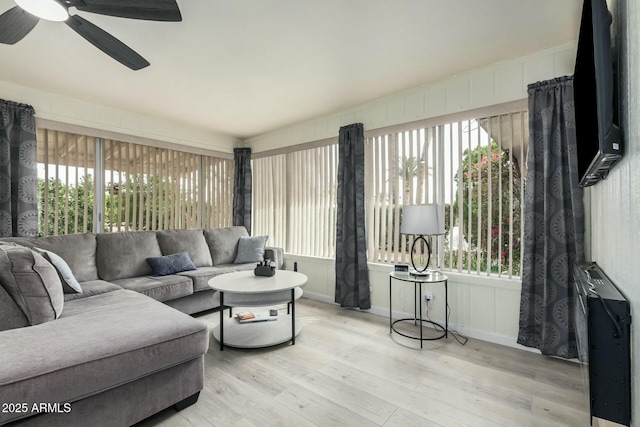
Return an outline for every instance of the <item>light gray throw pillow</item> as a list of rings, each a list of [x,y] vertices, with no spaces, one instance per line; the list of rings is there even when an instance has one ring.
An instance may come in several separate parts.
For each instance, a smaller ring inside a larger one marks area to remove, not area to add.
[[[268,236],[255,236],[251,237],[240,237],[238,244],[238,252],[234,262],[235,264],[257,262],[262,262],[264,259],[264,255],[266,243]]]
[[[55,253],[41,248],[34,247],[33,249],[44,256],[55,268],[57,271],[61,280],[64,293],[82,293],[82,289],[79,283],[73,274],[70,267],[65,261],[65,260]]]
[[[196,270],[196,267],[191,260],[187,252],[173,254],[159,257],[151,257],[147,258],[147,262],[148,262],[153,271],[154,275],[159,276],[171,275],[179,272]]]

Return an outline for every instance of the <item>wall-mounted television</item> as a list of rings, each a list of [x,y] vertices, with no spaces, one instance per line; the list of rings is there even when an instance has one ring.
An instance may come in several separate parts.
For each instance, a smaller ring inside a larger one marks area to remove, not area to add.
[[[607,7],[606,0],[584,0],[580,28],[574,76],[574,92],[578,163],[578,171],[580,179],[580,186],[584,187],[593,185],[606,178],[610,170],[623,157],[623,143],[622,132],[614,123],[614,117],[617,85],[615,79],[611,37],[612,16]]]

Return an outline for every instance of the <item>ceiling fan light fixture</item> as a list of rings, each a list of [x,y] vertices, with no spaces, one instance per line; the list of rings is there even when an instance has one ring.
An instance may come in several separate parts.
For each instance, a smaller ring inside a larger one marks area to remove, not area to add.
[[[16,4],[26,11],[39,18],[51,21],[58,21],[56,22],[65,21],[69,16],[69,15],[65,7],[61,4],[54,0],[15,0]]]

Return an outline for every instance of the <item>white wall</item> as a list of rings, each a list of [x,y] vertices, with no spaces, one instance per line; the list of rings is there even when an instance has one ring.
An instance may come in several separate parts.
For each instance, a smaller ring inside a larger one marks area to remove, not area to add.
[[[640,320],[640,261],[638,257],[640,250],[640,85],[638,78],[640,71],[640,6],[637,1],[617,1],[617,29],[621,36],[619,48],[620,72],[621,120],[625,141],[625,157],[611,172],[606,180],[599,183],[591,189],[591,246],[592,260],[597,262],[630,301],[633,320],[632,329],[632,377],[633,425],[640,425]]]
[[[0,80],[0,98],[13,101],[32,105],[36,111],[36,117],[60,122],[130,135],[221,152],[231,153],[240,141],[236,138],[185,124],[174,122],[161,118],[143,115],[124,110],[107,107],[61,95],[33,89]]]
[[[427,84],[387,96],[338,112],[299,123],[247,139],[244,143],[251,148],[254,153],[337,136],[340,126],[362,121],[366,131],[387,126],[440,116],[527,98],[527,84],[559,76],[572,74],[575,61],[576,42],[571,42],[514,59],[502,61],[483,68],[470,71],[433,83]]]

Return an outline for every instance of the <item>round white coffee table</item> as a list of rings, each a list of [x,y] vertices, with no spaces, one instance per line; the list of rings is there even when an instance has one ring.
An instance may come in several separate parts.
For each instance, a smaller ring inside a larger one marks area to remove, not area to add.
[[[294,346],[296,337],[303,328],[295,323],[295,309],[296,289],[305,285],[307,281],[307,276],[301,273],[283,270],[277,270],[275,275],[270,277],[255,276],[253,270],[223,274],[209,280],[208,284],[220,293],[220,323],[214,328],[213,336],[220,344],[220,351],[224,350],[224,346],[243,348],[255,348],[271,346],[290,341]],[[261,307],[265,308],[280,304],[290,304],[290,314],[279,314],[275,320],[246,323],[240,323],[238,318],[232,318],[225,321],[224,310],[229,309],[229,317],[233,307]]]

